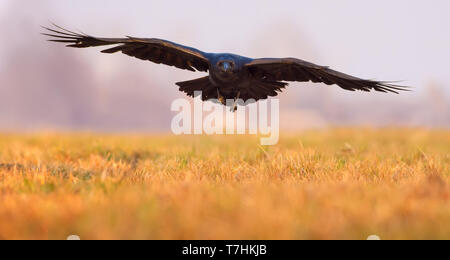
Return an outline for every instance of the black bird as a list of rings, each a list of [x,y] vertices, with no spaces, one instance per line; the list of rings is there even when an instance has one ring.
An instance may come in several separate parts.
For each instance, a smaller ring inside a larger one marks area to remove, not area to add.
[[[127,55],[159,64],[164,64],[186,70],[195,71],[209,72],[208,76],[193,80],[176,83],[180,91],[184,92],[189,96],[194,96],[194,91],[202,91],[202,100],[218,99],[222,104],[226,105],[226,99],[241,99],[245,101],[266,99],[270,96],[276,96],[288,85],[287,81],[323,83],[330,85],[337,85],[346,90],[352,91],[359,90],[368,92],[373,91],[397,93],[401,91],[407,91],[408,87],[395,85],[390,82],[386,82],[362,79],[333,70],[328,67],[315,64],[295,58],[269,58],[255,59],[228,53],[209,53],[161,39],[128,37],[124,38],[101,38],[70,31],[56,25],[54,29],[44,27],[48,32],[43,34],[53,38],[48,41],[66,43],[67,47],[82,48],[112,45],[112,48],[104,49],[102,53],[112,53],[121,52]]]

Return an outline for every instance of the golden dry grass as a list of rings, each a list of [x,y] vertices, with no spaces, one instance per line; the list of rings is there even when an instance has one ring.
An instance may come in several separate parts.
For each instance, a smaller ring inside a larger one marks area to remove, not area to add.
[[[373,233],[384,239],[450,239],[450,132],[407,129],[335,129],[282,136],[279,145],[267,148],[259,147],[257,137],[232,136],[198,137],[147,136],[106,136],[82,134],[0,135],[0,239],[64,239],[71,234],[79,235],[83,239],[364,239]]]

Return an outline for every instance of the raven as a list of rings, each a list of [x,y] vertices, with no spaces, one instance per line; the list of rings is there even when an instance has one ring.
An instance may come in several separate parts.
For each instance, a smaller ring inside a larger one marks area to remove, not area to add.
[[[189,47],[165,40],[153,38],[138,38],[134,37],[118,38],[101,38],[70,31],[54,24],[54,29],[42,27],[48,31],[44,35],[52,37],[49,41],[64,43],[69,47],[82,48],[104,46],[110,45],[112,47],[101,51],[108,54],[120,52],[139,59],[146,60],[159,64],[163,64],[186,70],[194,71],[209,72],[209,75],[198,79],[176,83],[180,91],[184,92],[189,96],[194,96],[194,91],[202,91],[202,101],[213,99],[218,100],[226,106],[226,99],[241,99],[245,101],[252,100],[256,101],[276,96],[288,85],[287,81],[323,83],[330,85],[337,85],[343,89],[351,91],[359,90],[368,92],[372,90],[383,92],[399,93],[399,91],[408,91],[408,87],[395,85],[390,82],[368,80],[355,77],[333,70],[326,66],[321,66],[302,60],[294,58],[268,58],[254,59],[230,53],[208,53]]]

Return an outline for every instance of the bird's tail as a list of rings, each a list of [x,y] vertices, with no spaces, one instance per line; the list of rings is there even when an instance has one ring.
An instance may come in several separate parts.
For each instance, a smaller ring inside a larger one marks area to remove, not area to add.
[[[205,101],[211,99],[216,99],[218,98],[217,93],[217,89],[210,81],[209,77],[207,76],[205,77],[188,81],[181,82],[175,83],[180,87],[179,90],[183,92],[184,92],[189,96],[194,97],[194,92],[199,91],[203,92],[202,93],[202,100]]]

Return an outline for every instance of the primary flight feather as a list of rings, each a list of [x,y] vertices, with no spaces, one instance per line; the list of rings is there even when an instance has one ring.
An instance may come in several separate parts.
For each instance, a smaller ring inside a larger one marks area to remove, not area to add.
[[[180,91],[184,92],[189,96],[194,96],[194,91],[201,91],[203,100],[217,99],[225,105],[225,99],[241,99],[245,101],[266,99],[270,96],[276,96],[288,85],[288,81],[323,83],[330,85],[336,85],[346,90],[375,91],[397,93],[409,90],[404,86],[400,86],[385,82],[363,79],[345,74],[331,69],[325,66],[321,66],[295,58],[269,58],[255,59],[228,53],[208,53],[162,39],[129,37],[123,38],[101,38],[73,32],[56,25],[54,29],[44,27],[47,31],[44,35],[51,37],[50,41],[64,43],[69,47],[82,48],[104,46],[111,46],[101,52],[106,53],[113,53],[120,52],[133,57],[186,70],[195,71],[209,72],[208,76],[193,80],[176,83]]]

